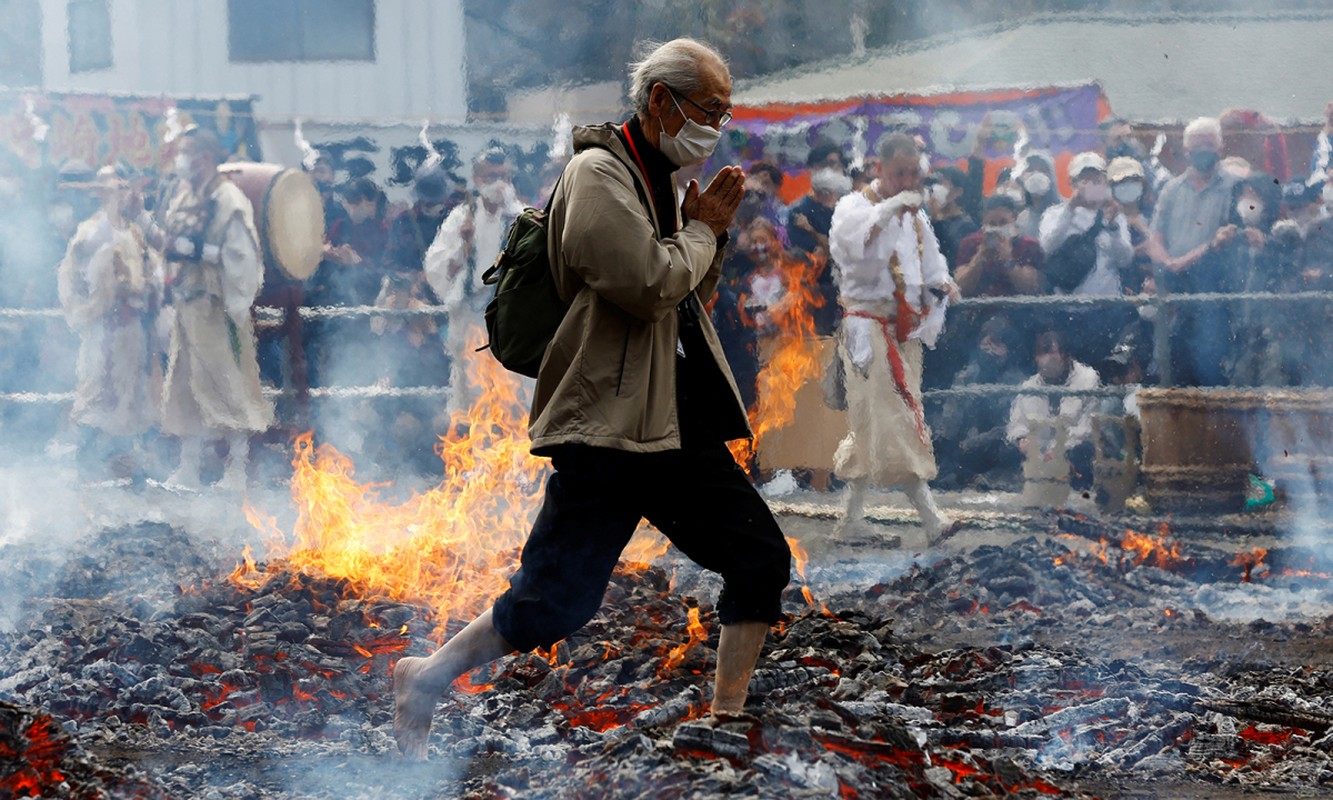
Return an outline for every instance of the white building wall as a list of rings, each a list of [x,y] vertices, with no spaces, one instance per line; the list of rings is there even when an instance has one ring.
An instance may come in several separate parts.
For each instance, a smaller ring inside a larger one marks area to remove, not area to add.
[[[465,44],[462,0],[377,0],[375,12],[375,61],[232,63],[228,55],[227,0],[111,0],[114,65],[109,69],[71,74],[69,70],[67,0],[43,0],[43,87],[48,90],[180,95],[257,95],[256,116],[263,118],[417,123],[427,118],[440,122],[462,122],[466,116]]]
[[[739,83],[732,99],[739,105],[842,98],[871,94],[917,93],[958,88],[995,88],[1100,82],[1114,113],[1140,122],[1175,122],[1205,115],[1214,116],[1227,108],[1257,109],[1282,122],[1322,120],[1324,105],[1333,95],[1325,78],[1333,72],[1333,10],[1271,14],[1257,4],[1253,13],[1174,15],[1063,14],[1017,20],[851,58],[840,59]]]

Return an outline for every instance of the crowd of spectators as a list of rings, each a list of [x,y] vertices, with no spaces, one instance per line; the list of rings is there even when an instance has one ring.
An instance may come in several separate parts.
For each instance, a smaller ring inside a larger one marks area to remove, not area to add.
[[[1282,303],[1212,301],[1159,305],[1150,300],[1157,294],[1292,292],[1333,289],[1333,181],[1328,177],[1332,107],[1308,176],[1284,183],[1229,152],[1219,120],[1196,119],[1183,130],[1186,166],[1175,175],[1147,151],[1129,123],[1115,118],[1101,125],[1099,149],[1072,155],[1061,175],[1051,153],[1028,151],[985,185],[988,126],[983,122],[973,154],[961,162],[931,166],[923,202],[963,301],[952,309],[939,345],[925,357],[925,389],[997,384],[1094,388],[1103,384],[1211,386],[1330,385],[1333,360],[1316,331],[1328,305],[1306,304],[1298,315]],[[322,263],[300,287],[300,304],[317,307],[449,308],[448,314],[311,317],[302,334],[308,386],[293,387],[291,355],[281,343],[260,341],[261,370],[271,389],[448,387],[447,394],[316,399],[313,408],[278,407],[287,427],[308,424],[368,463],[437,474],[434,439],[477,394],[456,362],[469,341],[463,325],[478,326],[486,293],[477,280],[514,213],[544,198],[518,195],[504,149],[483,151],[466,179],[425,162],[413,178],[410,203],[392,203],[372,176],[342,174],[322,158],[307,166],[323,197],[327,231]],[[873,175],[873,157],[857,167],[846,143],[819,141],[808,150],[809,192],[787,205],[780,200],[787,174],[757,151],[747,167],[746,198],[736,217],[713,318],[747,404],[753,404],[766,341],[774,335],[769,309],[781,302],[793,263],[814,264],[813,332],[827,338],[838,330],[837,269],[828,252],[834,205]],[[1076,482],[1087,478],[1087,413],[1127,413],[1119,400],[954,394],[927,406],[943,488],[1015,486],[1025,453],[1044,444],[1028,434],[1038,418],[1065,418]],[[56,308],[55,269],[77,224],[96,211],[96,198],[76,188],[94,172],[87,164],[64,164],[57,175],[35,173],[0,157],[0,309]],[[0,316],[0,393],[69,391],[77,344],[58,316]],[[68,414],[53,404],[0,402],[0,425],[40,449],[52,441],[77,443]],[[967,299],[1020,296],[1065,297],[1069,302],[1013,306],[967,303]],[[156,176],[125,174],[150,210]],[[548,190],[559,170],[550,168],[535,181]]]
[[[1023,462],[1032,448],[1050,451],[1050,430],[1060,429],[1073,485],[1086,488],[1091,480],[1091,414],[1137,415],[1132,389],[1165,381],[1177,386],[1327,386],[1333,383],[1333,366],[1318,335],[1327,306],[1213,297],[1202,301],[1169,303],[1170,295],[1303,292],[1333,289],[1328,267],[1333,260],[1333,183],[1328,174],[1333,130],[1333,104],[1309,173],[1286,183],[1234,154],[1223,134],[1229,117],[1194,119],[1183,132],[1183,168],[1174,173],[1152,154],[1128,122],[1114,117],[1101,124],[1097,150],[1072,154],[1062,175],[1052,154],[1032,150],[1000,170],[993,186],[985,187],[987,123],[976,133],[977,150],[962,162],[931,166],[923,201],[963,301],[951,310],[944,334],[926,358],[924,387],[938,389],[997,384],[1074,389],[1125,386],[1125,398],[948,393],[927,406],[943,489],[1019,487]],[[819,142],[810,149],[811,191],[786,208],[773,208],[767,177],[756,187],[762,199],[747,203],[753,217],[768,220],[785,250],[779,263],[804,258],[827,262],[827,226],[838,197],[860,186],[873,165],[854,170],[838,143]],[[755,229],[743,223],[725,275],[743,310],[776,303],[770,259],[754,258]],[[819,335],[830,335],[837,327],[836,263],[828,263],[818,280],[829,302],[814,311]],[[1018,305],[966,303],[966,299],[1022,296],[1047,296],[1053,302]],[[749,381],[760,364],[737,369],[738,380]],[[762,350],[762,325],[759,336],[735,349]],[[759,172],[770,171],[760,152]]]

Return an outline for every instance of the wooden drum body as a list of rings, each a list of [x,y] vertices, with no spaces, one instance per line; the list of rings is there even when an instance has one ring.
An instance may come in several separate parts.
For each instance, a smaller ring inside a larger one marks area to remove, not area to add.
[[[267,268],[295,281],[303,281],[313,275],[321,260],[325,234],[325,223],[322,198],[310,177],[299,169],[284,168],[280,165],[254,162],[236,162],[222,165],[220,169],[239,187],[251,202]]]

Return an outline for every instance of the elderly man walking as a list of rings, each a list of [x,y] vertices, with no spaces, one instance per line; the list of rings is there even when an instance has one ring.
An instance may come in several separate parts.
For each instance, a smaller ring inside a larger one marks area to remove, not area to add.
[[[404,658],[395,666],[395,736],[408,757],[424,758],[435,704],[459,674],[514,652],[548,646],[578,629],[597,612],[614,565],[642,517],[648,519],[686,555],[724,579],[717,610],[721,626],[712,710],[715,719],[741,713],[768,627],[779,619],[781,593],[790,578],[790,551],[774,519],[725,446],[726,441],[751,435],[738,393],[704,306],[718,284],[727,229],[744,193],[741,169],[726,166],[703,191],[692,180],[678,206],[674,171],[706,160],[730,117],[731,80],[724,60],[710,46],[679,38],[657,47],[631,69],[632,116],[628,121],[575,129],[575,154],[555,191],[551,208],[549,241],[558,291],[571,305],[545,356],[535,388],[530,430],[534,454],[552,457],[554,472],[509,588],[494,605],[428,658]]]

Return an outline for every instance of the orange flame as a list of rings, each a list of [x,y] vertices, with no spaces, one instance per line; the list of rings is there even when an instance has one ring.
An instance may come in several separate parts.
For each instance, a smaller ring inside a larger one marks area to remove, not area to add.
[[[380,497],[381,485],[357,482],[353,462],[326,444],[314,448],[311,432],[295,439],[291,495],[298,514],[291,537],[281,534],[275,522],[248,508],[251,524],[269,534],[268,559],[284,561],[292,570],[350,580],[360,596],[426,605],[435,611],[435,637],[442,637],[450,619],[470,619],[488,607],[504,590],[538,506],[549,467],[547,460],[531,456],[527,428],[527,401],[518,378],[487,355],[473,352],[485,342],[475,330],[463,355],[468,376],[483,390],[471,409],[453,414],[449,433],[440,437],[435,449],[444,463],[444,479],[432,489],[395,504]],[[665,549],[664,540],[638,535],[627,550],[638,563],[649,562]],[[248,552],[231,579],[252,587],[265,581]]]
[[[1169,569],[1180,565],[1181,561],[1178,544],[1169,538],[1169,527],[1163,522],[1156,536],[1149,536],[1127,529],[1120,544],[1121,548],[1134,554],[1134,565],[1146,564],[1164,569]]]
[[[691,607],[688,612],[688,621],[687,630],[689,637],[687,642],[672,648],[658,671],[659,675],[666,676],[683,662],[688,652],[707,639],[707,631],[700,621],[700,611],[698,607]]]
[[[1231,562],[1231,565],[1243,568],[1242,584],[1251,582],[1252,574],[1255,568],[1261,566],[1267,554],[1266,548],[1256,547],[1247,553],[1238,553]]]
[[[732,454],[741,465],[750,465],[764,436],[785,427],[795,418],[795,394],[807,381],[818,379],[820,346],[815,334],[812,310],[823,306],[824,298],[817,291],[817,279],[827,264],[824,258],[806,258],[784,255],[780,268],[784,289],[783,299],[768,309],[769,321],[775,329],[771,353],[759,371],[755,404],[747,411],[755,438],[730,443]]]

